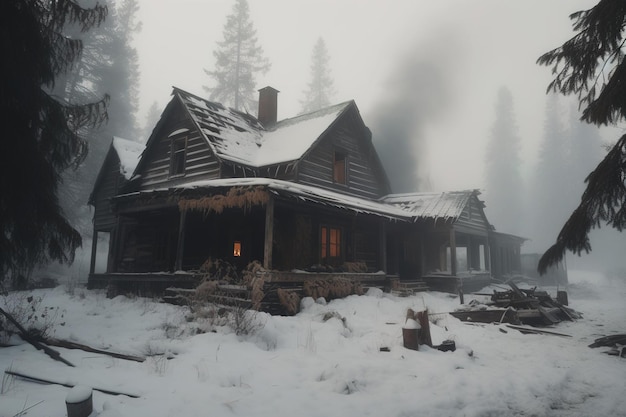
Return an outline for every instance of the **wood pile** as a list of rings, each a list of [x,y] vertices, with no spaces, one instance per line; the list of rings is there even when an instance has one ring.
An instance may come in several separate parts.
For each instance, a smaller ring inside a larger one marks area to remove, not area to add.
[[[468,321],[488,323],[494,322],[520,324],[535,326],[542,326],[553,325],[563,321],[571,321],[582,317],[579,313],[554,299],[546,291],[537,291],[535,287],[531,289],[520,289],[513,282],[509,282],[510,290],[502,291],[494,291],[491,297],[491,302],[483,304],[480,308],[472,307],[449,313],[463,321]]]

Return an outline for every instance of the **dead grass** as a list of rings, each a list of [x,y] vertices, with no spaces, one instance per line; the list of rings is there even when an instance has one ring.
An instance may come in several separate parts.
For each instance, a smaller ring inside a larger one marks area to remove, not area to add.
[[[281,305],[285,308],[286,312],[290,315],[294,315],[298,313],[300,305],[300,298],[295,291],[286,290],[281,288],[277,289],[277,294]]]
[[[352,294],[361,295],[364,293],[362,285],[358,282],[353,281],[347,278],[339,277],[334,277],[326,279],[322,279],[304,282],[303,289],[304,295],[316,299],[322,297],[328,300],[345,297]]]

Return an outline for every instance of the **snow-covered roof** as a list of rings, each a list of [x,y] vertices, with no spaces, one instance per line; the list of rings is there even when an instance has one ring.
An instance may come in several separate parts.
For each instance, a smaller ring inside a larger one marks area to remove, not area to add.
[[[456,221],[463,211],[471,197],[480,193],[476,190],[466,190],[462,191],[419,193],[397,194],[389,195],[380,200],[383,202],[392,205],[412,214],[415,218],[440,220],[439,219]]]
[[[163,188],[149,191],[130,193],[117,197],[121,197],[167,191],[174,189],[178,190],[246,186],[264,186],[273,193],[277,195],[293,197],[303,201],[313,202],[351,211],[358,213],[371,214],[385,217],[396,220],[411,221],[413,217],[410,213],[396,206],[380,202],[347,195],[317,187],[281,180],[266,178],[229,178],[227,179],[201,180],[180,184],[173,188]]]
[[[277,195],[294,197],[302,201],[309,201],[355,212],[381,216],[396,220],[412,222],[425,219],[450,221],[456,221],[463,211],[471,196],[480,193],[474,190],[434,193],[418,193],[389,195],[377,201],[348,195],[317,187],[275,179],[258,177],[250,178],[233,178],[192,181],[187,183],[179,184],[172,188],[162,188],[149,191],[130,193],[119,197],[176,190],[249,186],[263,186]]]
[[[112,145],[120,160],[120,173],[128,180],[130,179],[140,159],[141,154],[145,147],[145,145],[137,142],[118,137],[114,137],[113,140]]]
[[[255,167],[259,167],[297,160],[304,154],[348,106],[352,102],[347,102],[323,109],[319,111],[278,122],[271,130],[266,130],[254,117],[223,106],[222,104],[209,101],[179,89],[175,88],[174,93],[178,96],[216,155],[222,159]]]

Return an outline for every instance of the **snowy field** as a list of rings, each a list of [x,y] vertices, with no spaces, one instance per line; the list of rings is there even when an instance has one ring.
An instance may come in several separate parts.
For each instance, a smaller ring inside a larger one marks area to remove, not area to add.
[[[55,348],[77,368],[58,363],[26,343],[0,349],[0,367],[65,382],[121,391],[140,397],[114,396],[94,391],[94,414],[101,417],[122,416],[344,416],[626,416],[626,360],[604,354],[604,348],[591,349],[586,346],[599,336],[626,332],[626,280],[609,281],[594,273],[570,271],[569,306],[585,314],[581,321],[560,324],[552,330],[573,336],[524,335],[503,325],[466,325],[446,313],[458,308],[459,299],[443,293],[426,293],[404,299],[377,292],[322,304],[304,299],[302,312],[294,317],[274,317],[257,313],[256,334],[239,337],[226,327],[213,328],[210,321],[187,322],[188,308],[156,303],[150,299],[119,296],[108,300],[103,292],[76,288],[71,295],[66,287],[27,293],[43,299],[41,306],[50,306],[49,316],[56,314],[53,336],[113,351],[149,357],[142,364],[83,351]],[[39,384],[3,375],[0,396],[0,416],[66,416],[65,401],[69,387]],[[431,333],[435,345],[449,338],[456,342],[456,352],[443,352],[425,347],[413,352],[402,347],[402,327],[407,308],[422,310],[426,306],[432,315]],[[556,288],[546,288],[555,298]]]

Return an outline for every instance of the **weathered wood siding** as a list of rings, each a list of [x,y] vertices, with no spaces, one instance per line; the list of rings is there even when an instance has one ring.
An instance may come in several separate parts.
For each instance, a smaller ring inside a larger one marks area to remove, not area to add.
[[[124,183],[124,178],[120,171],[120,162],[115,152],[110,150],[107,155],[103,164],[102,169],[97,187],[94,191],[93,197],[94,211],[94,229],[97,231],[110,231],[114,228],[116,221],[116,217],[112,211],[111,202],[111,198],[116,195],[119,188]]]
[[[372,199],[376,199],[387,193],[385,180],[377,165],[374,147],[371,143],[369,131],[359,122],[360,118],[354,109],[350,109],[338,122],[334,129],[313,148],[300,162],[298,166],[297,182],[316,186],[351,195]],[[333,164],[335,150],[346,155],[347,172],[346,185],[333,182]]]
[[[140,172],[140,190],[173,186],[191,180],[195,180],[219,178],[220,174],[220,165],[218,160],[212,152],[209,146],[180,104],[176,103],[174,107],[164,115],[165,121],[159,126],[152,139],[156,142],[151,144],[143,157]],[[171,139],[168,135],[180,129],[188,129],[187,132],[175,136],[187,138],[185,170],[184,175],[170,176],[171,152]]]
[[[472,196],[469,200],[461,215],[453,228],[458,231],[477,235],[486,236],[488,235],[489,225],[487,221],[481,203],[476,196]]]

